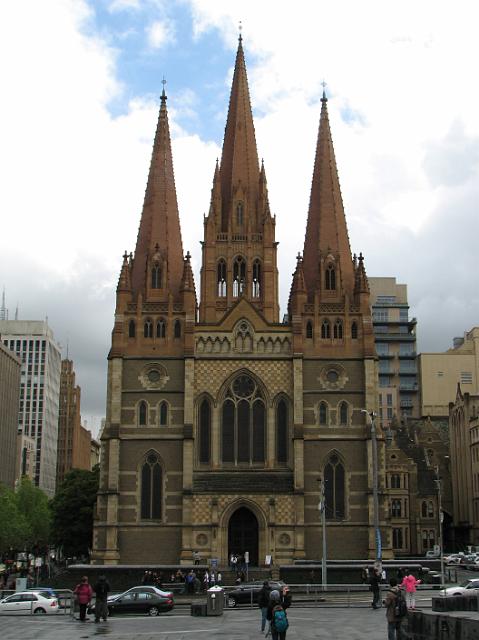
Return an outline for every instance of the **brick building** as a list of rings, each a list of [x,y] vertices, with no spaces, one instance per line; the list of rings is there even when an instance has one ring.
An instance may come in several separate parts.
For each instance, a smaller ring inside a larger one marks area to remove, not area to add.
[[[210,208],[204,224],[200,298],[198,302],[189,255],[183,256],[165,92],[162,98],[135,254],[125,253],[118,283],[115,317],[109,361],[106,422],[102,434],[101,474],[95,523],[93,561],[99,563],[160,563],[191,562],[193,549],[225,565],[229,553],[248,551],[253,566],[271,554],[277,564],[319,556],[322,542],[318,506],[321,480],[325,482],[328,547],[331,558],[374,557],[373,471],[371,431],[364,409],[378,411],[378,375],[369,290],[363,256],[351,254],[329,123],[327,97],[323,94],[305,242],[294,271],[286,319],[279,320],[276,221],[271,211],[264,165],[259,163],[241,38],[237,53],[221,159],[214,171]],[[392,534],[386,478],[386,450],[382,430],[378,431],[379,513],[384,558],[392,554]]]

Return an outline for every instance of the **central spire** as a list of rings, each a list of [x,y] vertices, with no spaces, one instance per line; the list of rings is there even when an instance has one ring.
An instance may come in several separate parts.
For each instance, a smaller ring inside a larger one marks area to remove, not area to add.
[[[241,188],[246,202],[246,207],[255,207],[258,196],[258,188],[259,164],[254,127],[241,34],[240,34],[236,58],[222,153],[220,176],[221,180],[222,213],[221,217],[223,230],[227,231],[232,213],[232,204],[234,193]]]

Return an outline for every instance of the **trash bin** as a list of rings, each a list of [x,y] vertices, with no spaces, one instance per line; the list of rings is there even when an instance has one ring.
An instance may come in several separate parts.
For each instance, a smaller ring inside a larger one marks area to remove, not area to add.
[[[223,615],[224,605],[224,590],[220,587],[216,586],[211,588],[207,590],[207,616],[219,616]]]
[[[207,604],[205,603],[192,603],[191,606],[191,616],[206,616],[207,614]]]

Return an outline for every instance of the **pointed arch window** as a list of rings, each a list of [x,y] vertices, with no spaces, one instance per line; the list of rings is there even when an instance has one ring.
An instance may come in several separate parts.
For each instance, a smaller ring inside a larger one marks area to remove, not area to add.
[[[322,322],[321,329],[321,338],[324,339],[329,339],[331,336],[331,332],[330,323],[328,319],[324,319]]]
[[[151,320],[147,319],[144,324],[144,337],[147,338],[152,338],[153,336],[153,324]]]
[[[218,297],[226,297],[227,293],[227,272],[226,263],[224,259],[220,259],[217,265],[217,293]]]
[[[402,517],[402,507],[401,500],[399,499],[393,499],[391,503],[391,517],[400,518]]]
[[[160,404],[159,409],[159,425],[162,426],[167,426],[168,424],[168,405],[166,401],[162,401]]]
[[[351,326],[351,338],[353,339],[357,339],[358,337],[358,326],[356,322],[353,322]]]
[[[235,378],[228,388],[222,410],[221,440],[222,460],[223,464],[248,465],[264,464],[265,459],[266,409],[263,397],[257,383],[248,374],[242,374]]]
[[[288,407],[285,400],[281,399],[278,403],[277,407],[276,418],[276,455],[278,463],[286,463],[288,458]]]
[[[162,470],[158,456],[154,453],[150,453],[143,464],[141,471],[141,518],[146,520],[153,519],[157,520],[161,519],[162,513]]]
[[[246,262],[243,257],[239,256],[235,258],[233,266],[233,297],[239,297],[243,292],[245,287],[246,279]]]
[[[177,319],[174,324],[174,338],[181,338],[181,323],[179,319]]]
[[[208,464],[210,461],[211,416],[211,409],[210,402],[205,398],[201,403],[199,413],[199,462],[202,464]]]
[[[257,259],[253,261],[252,282],[252,298],[260,298],[261,294],[261,262]]]
[[[333,337],[336,339],[342,339],[343,337],[343,324],[341,320],[337,319],[335,322],[333,329]]]
[[[244,220],[244,210],[243,201],[242,203],[241,201],[237,203],[236,210],[236,222],[238,226],[243,226]]]
[[[345,426],[343,425],[348,425],[349,419],[349,408],[348,403],[344,401],[340,403],[339,408],[339,424]]]
[[[325,483],[325,504],[326,518],[330,520],[344,519],[345,515],[345,472],[344,467],[337,454],[333,453],[330,456],[324,470],[323,479]]]
[[[165,319],[161,318],[157,321],[156,330],[156,337],[159,338],[165,338],[166,336],[166,324]]]
[[[308,321],[306,325],[306,338],[308,339],[312,339],[313,337],[313,326],[311,321]]]
[[[319,406],[319,424],[322,425],[327,425],[328,423],[328,406],[326,402],[322,401]]]
[[[336,290],[336,270],[333,264],[329,263],[327,267],[325,273],[325,286],[326,290]]]
[[[136,334],[136,327],[135,322],[132,318],[129,322],[128,328],[128,332],[129,338],[134,338]]]
[[[151,288],[154,289],[160,289],[162,286],[162,277],[161,268],[159,265],[155,265],[152,267],[151,274]]]
[[[141,426],[146,426],[148,422],[148,406],[146,402],[147,401],[141,401],[138,406],[138,425]]]

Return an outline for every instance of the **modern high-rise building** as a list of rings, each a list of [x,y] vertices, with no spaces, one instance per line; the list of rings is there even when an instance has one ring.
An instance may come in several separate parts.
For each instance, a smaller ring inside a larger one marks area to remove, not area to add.
[[[11,350],[22,361],[19,405],[18,412],[18,430],[21,435],[20,458],[17,462],[20,475],[26,470],[25,460],[33,440],[35,449],[33,476],[34,482],[51,497],[55,494],[58,429],[58,413],[61,361],[61,352],[47,323],[42,321],[3,320],[0,324],[0,334],[3,345]]]
[[[378,510],[375,514],[373,494],[374,459],[370,423],[365,411],[378,410],[377,364],[368,285],[363,256],[351,254],[330,128],[327,97],[323,94],[303,256],[298,258],[292,281],[286,322],[279,319],[276,225],[269,201],[265,167],[259,162],[241,38],[237,53],[221,159],[215,167],[209,214],[205,219],[199,309],[189,254],[183,256],[165,92],[163,92],[135,255],[124,255],[117,291],[116,312],[109,358],[106,425],[102,433],[101,475],[94,534],[93,561],[100,563],[191,563],[193,549],[226,565],[230,553],[248,551],[251,565],[263,564],[268,554],[279,564],[303,558],[317,558],[322,539],[318,504],[324,482],[329,555],[334,558],[374,557],[377,537],[375,515],[381,526],[383,556],[390,556],[392,543],[386,480],[387,459],[382,430],[378,430]],[[292,161],[285,149],[284,164]]]
[[[21,360],[9,349],[0,342],[0,482],[12,488],[14,487],[16,477],[15,472],[15,465],[17,445],[18,413],[20,390]]]
[[[63,482],[66,473],[72,469],[91,469],[91,433],[81,425],[81,389],[75,382],[75,373],[72,360],[66,359],[61,361],[58,434],[57,463],[57,486]]]
[[[396,284],[396,279],[391,277],[369,277],[370,293],[376,350],[379,358],[379,412],[381,425],[389,427],[394,416],[398,421],[403,417],[419,417],[419,394],[416,345],[416,319],[409,316],[409,307],[407,295],[407,284]]]

